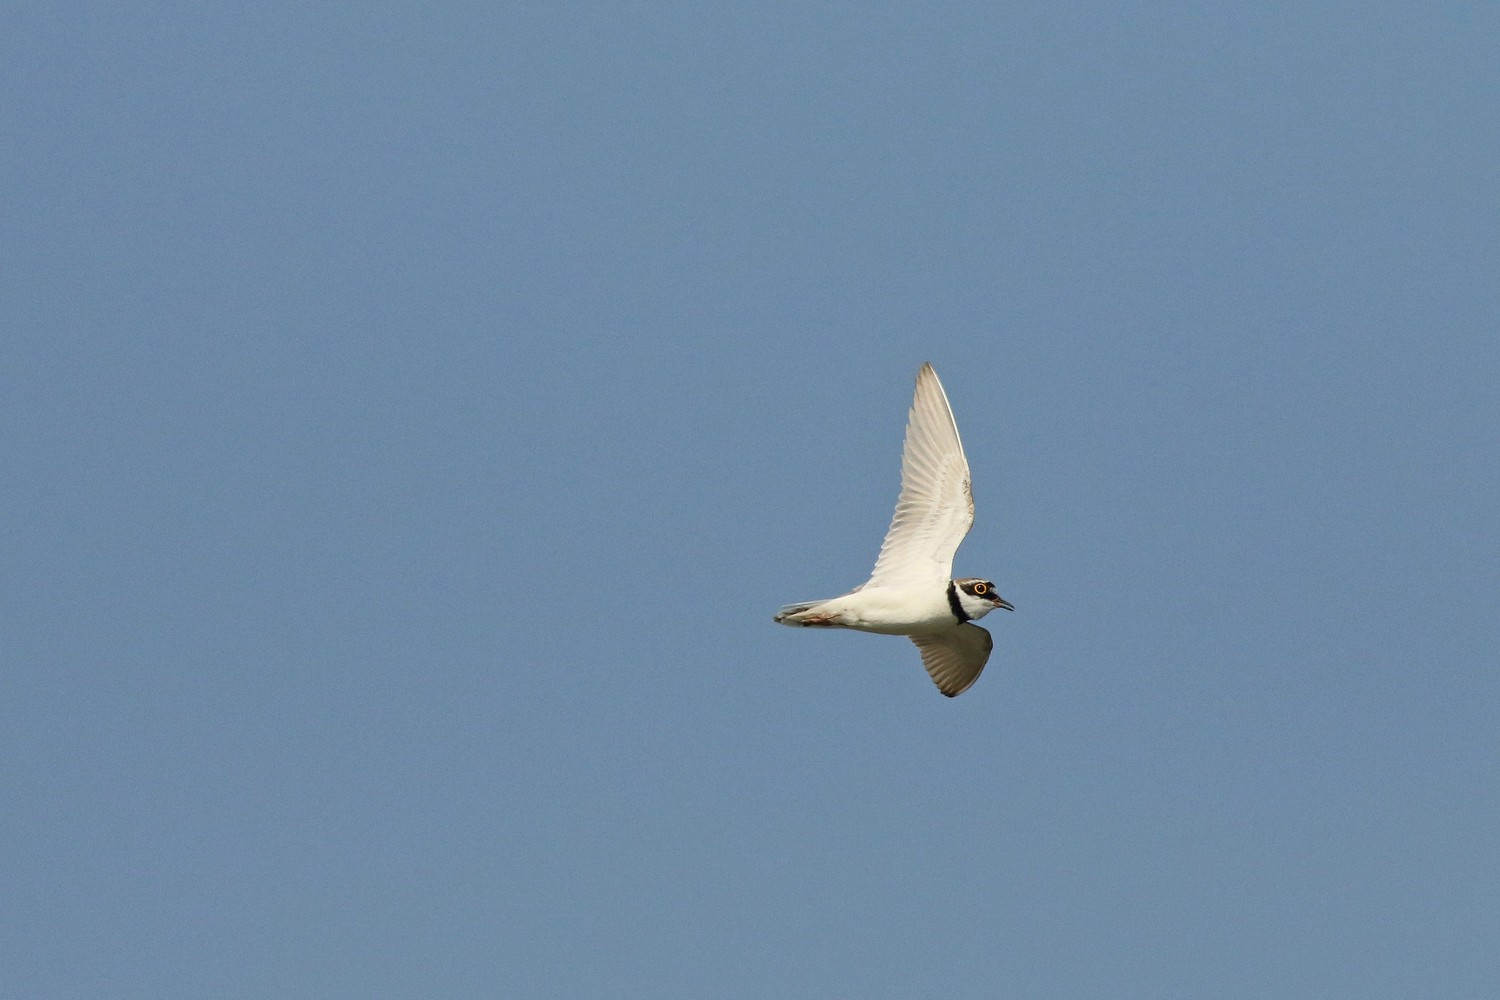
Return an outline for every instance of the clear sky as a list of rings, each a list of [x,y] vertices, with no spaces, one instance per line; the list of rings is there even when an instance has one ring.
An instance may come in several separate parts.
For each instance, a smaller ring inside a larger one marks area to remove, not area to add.
[[[644,3],[13,5],[0,38],[5,193],[0,227],[3,603],[0,632],[0,994],[8,998],[1159,997],[1477,998],[1500,995],[1500,14],[1494,3]],[[984,677],[956,701],[939,696],[906,640],[773,626],[780,603],[837,594],[866,579],[895,500],[901,434],[916,369],[928,359],[944,378],[972,462],[978,519],[954,569],[994,580],[1018,611],[989,616],[997,647]]]

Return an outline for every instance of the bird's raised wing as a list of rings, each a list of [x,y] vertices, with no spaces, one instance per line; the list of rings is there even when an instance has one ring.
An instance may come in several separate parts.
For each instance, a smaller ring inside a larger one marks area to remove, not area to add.
[[[917,376],[916,388],[907,426],[903,456],[901,492],[870,581],[861,588],[920,583],[944,584],[950,579],[954,552],[972,525],[974,515],[969,468],[947,397],[931,364],[924,364]]]
[[[926,670],[944,696],[954,697],[964,692],[977,680],[989,657],[993,647],[993,641],[988,631],[971,623],[963,623],[943,632],[916,634],[910,637],[919,650]]]

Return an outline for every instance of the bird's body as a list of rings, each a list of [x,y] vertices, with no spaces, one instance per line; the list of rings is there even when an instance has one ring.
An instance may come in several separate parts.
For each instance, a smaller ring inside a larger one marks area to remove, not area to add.
[[[947,599],[946,592],[924,585],[863,588],[842,596],[806,605],[791,605],[782,609],[775,620],[785,624],[832,626],[882,634],[903,635],[952,629],[958,621]],[[969,617],[980,617],[982,611]]]
[[[1013,610],[989,581],[973,578],[949,579],[953,555],[974,520],[969,469],[945,393],[930,364],[921,368],[906,433],[900,498],[870,581],[837,598],[784,606],[773,620],[791,626],[844,628],[883,634],[908,635],[918,647],[928,672],[943,694],[951,697],[963,692],[979,677],[992,648],[991,636],[972,622],[998,607]]]

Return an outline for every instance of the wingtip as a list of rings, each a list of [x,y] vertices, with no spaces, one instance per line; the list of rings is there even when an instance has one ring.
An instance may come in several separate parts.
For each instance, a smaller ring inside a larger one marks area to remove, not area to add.
[[[929,362],[924,362],[918,373],[916,381],[920,392],[921,384],[925,381],[929,381],[937,388],[938,392],[942,395],[945,407],[947,407],[947,397],[941,381],[933,365]],[[948,407],[950,412],[951,419],[951,407]]]

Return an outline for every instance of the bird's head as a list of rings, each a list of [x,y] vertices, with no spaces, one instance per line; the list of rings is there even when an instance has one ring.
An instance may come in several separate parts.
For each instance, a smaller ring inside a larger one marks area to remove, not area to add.
[[[954,580],[956,595],[966,615],[971,619],[977,619],[997,608],[1013,611],[1014,607],[996,593],[995,586],[992,582],[976,578]]]

